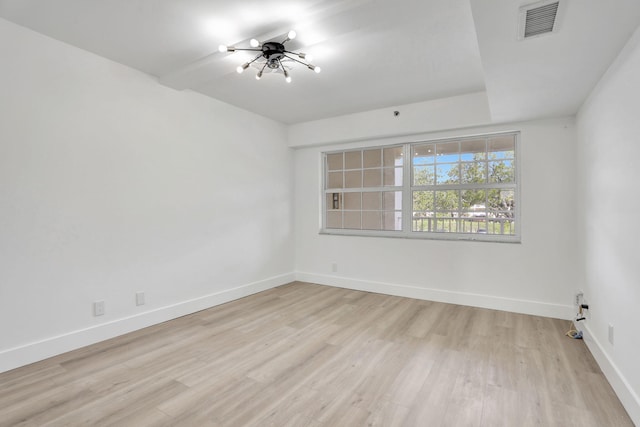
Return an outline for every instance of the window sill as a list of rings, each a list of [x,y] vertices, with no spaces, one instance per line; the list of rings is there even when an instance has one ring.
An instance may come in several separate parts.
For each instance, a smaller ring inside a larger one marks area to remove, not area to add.
[[[479,233],[475,234],[468,233],[464,234],[460,233],[442,233],[410,232],[412,233],[393,231],[380,231],[358,230],[330,229],[321,229],[318,234],[323,235],[347,236],[358,237],[371,237],[394,238],[407,239],[428,240],[451,241],[478,242],[509,243],[521,243],[521,236],[489,235]]]

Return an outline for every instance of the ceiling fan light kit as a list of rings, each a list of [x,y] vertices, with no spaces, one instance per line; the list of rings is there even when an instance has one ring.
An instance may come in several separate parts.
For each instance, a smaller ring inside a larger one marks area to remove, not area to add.
[[[243,73],[251,64],[255,62],[263,64],[256,76],[256,80],[260,80],[266,67],[275,71],[281,69],[285,77],[286,82],[291,82],[291,78],[288,72],[282,64],[282,59],[288,59],[304,65],[311,70],[317,73],[321,73],[321,68],[310,63],[311,59],[310,55],[300,52],[295,52],[286,50],[285,43],[296,37],[296,31],[290,30],[286,39],[281,42],[270,41],[261,44],[256,38],[250,40],[250,48],[239,48],[234,46],[220,45],[218,50],[222,52],[249,51],[260,52],[255,58],[237,67],[236,72]]]

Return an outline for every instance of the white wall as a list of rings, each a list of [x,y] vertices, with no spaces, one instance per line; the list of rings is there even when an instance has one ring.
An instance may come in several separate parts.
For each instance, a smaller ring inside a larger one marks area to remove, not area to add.
[[[293,279],[292,158],[283,125],[197,94],[175,91],[160,85],[147,75],[48,38],[0,19],[0,276],[0,371],[289,281]],[[92,301],[106,301],[106,316],[92,316]],[[136,308],[134,292],[145,291],[148,304]]]
[[[640,169],[637,164],[640,156],[640,29],[638,29],[623,51],[580,110],[577,121],[580,163],[579,184],[580,193],[579,210],[585,213],[581,231],[585,297],[590,306],[588,317],[584,325],[587,343],[636,424],[640,425],[640,367],[638,360],[640,353],[640,330],[637,315],[640,302],[640,229],[637,225],[640,215]],[[608,324],[615,326],[613,344],[608,341]]]
[[[521,130],[521,179],[522,243],[518,244],[319,235],[320,222],[321,152],[342,147],[367,146],[367,141],[302,148],[295,150],[296,269],[298,278],[314,282],[420,298],[536,314],[569,319],[572,314],[572,295],[576,285],[578,255],[575,250],[576,228],[574,220],[575,132],[573,118],[480,127],[390,139],[411,141],[510,130]],[[366,134],[369,130],[363,127],[351,131]],[[332,273],[333,262],[338,263],[338,272]],[[335,127],[325,123],[329,133]],[[375,140],[374,144],[384,144],[386,140]],[[465,116],[461,115],[457,121],[464,123]]]
[[[298,147],[345,142],[364,139],[396,138],[405,135],[449,129],[460,129],[492,123],[486,92],[479,92],[435,100],[421,102],[339,116],[331,118],[295,124],[288,126],[288,142],[290,147]],[[395,115],[396,110],[399,114]]]

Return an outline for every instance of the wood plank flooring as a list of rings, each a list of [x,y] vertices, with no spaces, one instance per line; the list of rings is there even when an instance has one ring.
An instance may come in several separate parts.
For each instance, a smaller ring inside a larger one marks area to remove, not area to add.
[[[634,426],[583,342],[565,337],[567,321],[431,302],[296,282],[1,374],[0,375],[0,426],[315,426]]]

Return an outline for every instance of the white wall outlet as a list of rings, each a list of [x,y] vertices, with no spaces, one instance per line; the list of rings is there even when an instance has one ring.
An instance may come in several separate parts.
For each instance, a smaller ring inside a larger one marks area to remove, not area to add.
[[[103,301],[95,301],[93,304],[93,310],[94,316],[101,316],[105,314],[105,302]]]
[[[612,346],[614,343],[614,326],[611,324],[609,324],[608,327],[608,340]]]
[[[144,305],[145,303],[145,293],[143,292],[136,292],[136,305],[139,306]]]
[[[331,271],[335,273],[336,272],[338,271],[338,264],[334,262],[334,263],[331,264]]]
[[[582,298],[583,300],[584,294],[582,290],[577,290],[575,294],[575,304],[576,306],[580,305]]]

